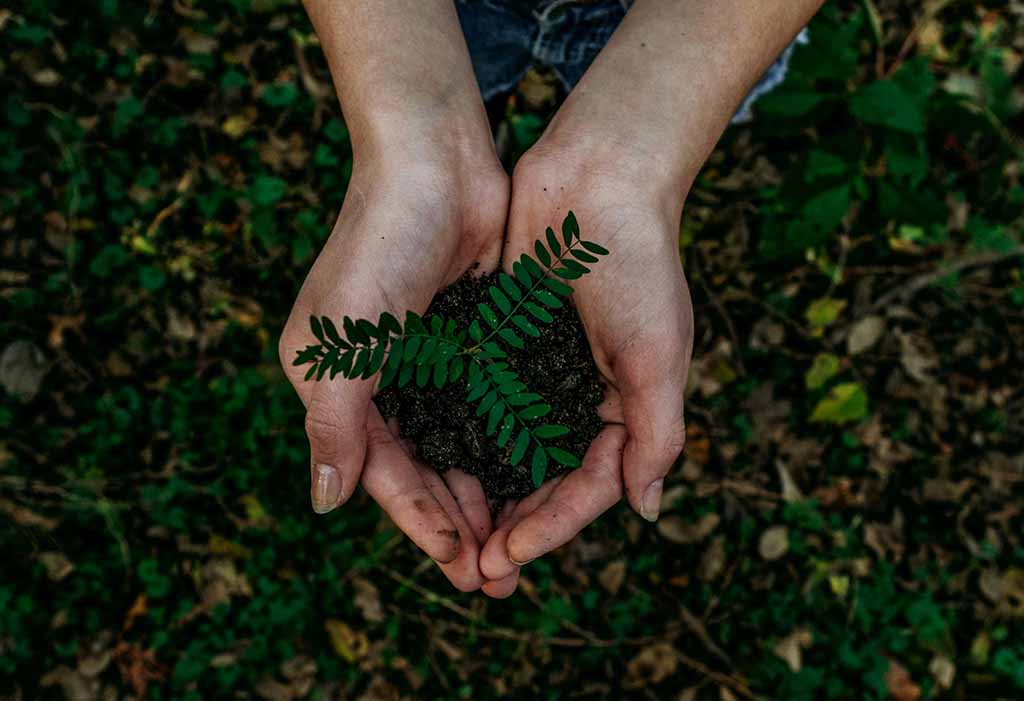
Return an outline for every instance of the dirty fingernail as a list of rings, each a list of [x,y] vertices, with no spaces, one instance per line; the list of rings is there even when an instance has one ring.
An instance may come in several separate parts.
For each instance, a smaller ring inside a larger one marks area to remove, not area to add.
[[[312,509],[319,514],[324,514],[334,509],[338,504],[342,495],[342,481],[339,472],[332,466],[318,463],[313,469],[313,482],[311,491]]]
[[[650,484],[644,493],[641,503],[640,515],[645,519],[651,522],[657,521],[660,511],[660,505],[663,486],[663,479],[659,479]]]

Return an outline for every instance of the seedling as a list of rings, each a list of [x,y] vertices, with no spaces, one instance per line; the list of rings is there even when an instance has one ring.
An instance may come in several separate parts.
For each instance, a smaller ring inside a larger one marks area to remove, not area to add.
[[[577,221],[571,210],[561,225],[561,243],[552,228],[546,228],[545,241],[537,240],[534,245],[535,258],[525,253],[513,264],[513,275],[499,273],[498,284],[487,289],[494,306],[483,302],[476,305],[480,318],[464,329],[436,314],[425,320],[412,311],[406,311],[404,325],[388,312],[383,312],[376,324],[366,319],[342,318],[342,334],[328,316],[310,316],[311,329],[318,342],[298,352],[293,365],[311,364],[305,380],[333,379],[339,374],[348,379],[368,379],[380,370],[380,389],[396,383],[400,388],[413,381],[422,388],[431,383],[439,389],[461,380],[466,386],[466,401],[480,417],[487,416],[487,436],[494,436],[502,450],[512,441],[510,463],[518,466],[532,448],[531,473],[535,487],[543,482],[550,461],[574,468],[580,465],[578,456],[544,442],[567,435],[571,427],[542,421],[553,409],[539,394],[533,393],[506,361],[506,347],[523,349],[541,333],[536,324],[551,324],[554,318],[548,310],[561,308],[574,291],[567,283],[591,272],[586,264],[594,264],[609,251],[599,244],[581,239]]]

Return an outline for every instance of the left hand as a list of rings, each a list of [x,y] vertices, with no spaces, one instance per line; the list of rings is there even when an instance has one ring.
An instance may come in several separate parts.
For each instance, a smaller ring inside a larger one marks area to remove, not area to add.
[[[599,411],[607,426],[590,446],[579,469],[546,484],[521,502],[507,505],[481,555],[480,570],[488,580],[507,580],[524,564],[567,542],[625,494],[631,506],[648,521],[657,520],[664,478],[680,454],[685,440],[683,401],[693,339],[692,304],[679,258],[678,229],[684,195],[669,185],[660,189],[642,154],[622,155],[611,145],[589,144],[587,148],[553,146],[546,135],[518,164],[513,177],[512,197],[503,262],[506,271],[522,252],[532,252],[534,243],[549,225],[557,230],[569,209],[574,210],[583,238],[599,243],[611,251],[590,274],[573,282],[575,300],[595,361],[608,389]],[[495,592],[485,583],[484,593],[510,595],[507,587]]]

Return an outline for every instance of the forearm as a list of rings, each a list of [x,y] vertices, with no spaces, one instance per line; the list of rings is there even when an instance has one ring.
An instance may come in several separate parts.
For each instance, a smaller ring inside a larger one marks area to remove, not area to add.
[[[352,140],[355,162],[398,150],[413,158],[424,146],[452,153],[494,151],[488,124],[457,15],[452,0],[303,0],[326,56]]]
[[[610,162],[621,162],[625,153],[643,165],[645,176],[684,194],[746,93],[822,4],[822,0],[720,0],[705,2],[698,0],[638,0],[552,122],[545,139],[563,147],[593,154],[608,153]]]

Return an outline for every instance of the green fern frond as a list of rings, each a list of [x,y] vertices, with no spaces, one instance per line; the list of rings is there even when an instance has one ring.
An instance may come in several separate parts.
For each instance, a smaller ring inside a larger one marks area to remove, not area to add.
[[[487,287],[491,304],[483,302],[476,305],[481,321],[473,320],[467,329],[457,329],[455,322],[433,314],[428,321],[413,312],[407,312],[403,323],[385,311],[376,322],[343,316],[341,332],[327,316],[310,316],[310,329],[318,342],[298,351],[293,365],[310,365],[304,378],[320,380],[328,373],[331,379],[340,374],[347,379],[368,379],[380,371],[380,388],[396,383],[401,388],[414,381],[421,388],[430,384],[439,389],[464,379],[467,403],[474,406],[477,417],[486,417],[486,431],[504,450],[511,442],[510,463],[520,465],[532,447],[531,471],[535,485],[542,483],[550,461],[576,468],[581,461],[572,454],[544,442],[567,435],[571,429],[558,424],[538,423],[553,410],[540,395],[530,392],[527,385],[503,360],[508,357],[501,344],[517,349],[526,348],[530,338],[541,336],[538,326],[554,323],[553,311],[561,308],[574,289],[567,283],[591,272],[590,266],[609,252],[599,244],[581,239],[576,216],[570,211],[561,225],[561,242],[550,227],[534,245],[535,258],[525,253],[512,265],[512,274],[498,273],[498,284]]]

